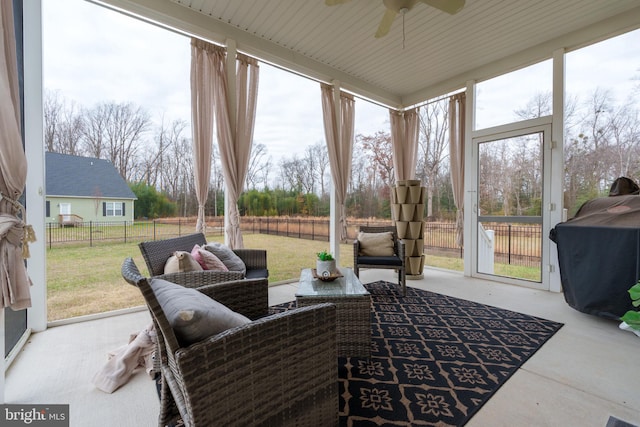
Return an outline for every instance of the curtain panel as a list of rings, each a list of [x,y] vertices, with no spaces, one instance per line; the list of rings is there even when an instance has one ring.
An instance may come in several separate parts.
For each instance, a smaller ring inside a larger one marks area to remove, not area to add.
[[[28,242],[36,240],[32,228],[24,223],[26,216],[24,208],[18,201],[24,190],[27,172],[27,162],[23,147],[20,120],[20,106],[15,32],[14,28],[13,5],[12,1],[3,1],[0,5],[0,24],[3,28],[0,32],[2,53],[0,57],[0,99],[4,100],[0,104],[0,290],[2,294],[2,308],[9,307],[15,310],[23,309],[31,306],[30,287],[31,283],[26,270],[24,259],[28,257]]]
[[[349,94],[340,91],[340,117],[337,116],[334,93],[334,86],[326,84],[321,84],[321,93],[325,135],[328,151],[332,178],[336,194],[338,219],[340,226],[340,241],[345,241],[347,237],[346,210],[345,204],[351,169],[354,132],[355,108],[355,99]]]
[[[212,145],[214,118],[214,104],[215,100],[214,89],[219,83],[217,69],[224,66],[225,50],[214,45],[198,39],[192,38],[191,43],[191,74],[190,78],[191,90],[192,136],[192,141],[194,161],[194,178],[195,190],[198,203],[198,214],[196,226],[196,232],[206,233],[205,214],[205,206],[207,201],[211,170]]]
[[[414,179],[416,170],[418,146],[419,126],[419,109],[415,108],[407,111],[398,111],[390,109],[391,135],[393,159],[394,173],[396,181]]]
[[[237,202],[244,186],[252,145],[257,100],[259,67],[256,59],[240,54],[236,55],[236,93],[237,109],[230,112],[229,103],[226,57],[227,53],[225,48],[194,38],[192,42],[192,57],[191,80],[194,158],[195,168],[195,184],[199,207],[196,231],[205,233],[205,208],[210,178],[213,131],[214,121],[216,126],[216,132],[227,193],[228,206],[226,208],[229,221],[226,231],[230,248],[235,249],[244,247],[240,226],[240,218]]]
[[[252,146],[258,90],[259,68],[257,60],[238,53],[236,58],[236,96],[237,106],[236,111],[230,111],[228,104],[228,89],[226,73],[221,73],[220,83],[216,88],[216,110],[217,134],[223,172],[226,184],[228,205],[226,213],[229,217],[229,222],[226,231],[230,247],[234,249],[245,248],[240,227],[240,217],[237,202],[243,190]]]
[[[465,175],[464,163],[465,159],[465,149],[464,145],[465,135],[465,120],[466,94],[463,92],[450,97],[449,102],[449,130],[450,140],[449,144],[450,154],[450,174],[453,193],[454,203],[457,209],[456,214],[456,242],[459,247],[463,246],[464,181]]]

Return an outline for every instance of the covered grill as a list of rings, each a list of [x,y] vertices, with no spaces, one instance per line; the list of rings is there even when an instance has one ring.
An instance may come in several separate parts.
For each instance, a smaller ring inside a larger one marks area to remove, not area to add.
[[[618,178],[611,187],[610,196],[591,200],[587,202],[579,209],[574,218],[559,224],[551,230],[550,237],[557,245],[560,273],[565,299],[570,306],[582,312],[617,320],[627,311],[634,309],[627,290],[640,280],[640,197],[637,184],[627,178]]]

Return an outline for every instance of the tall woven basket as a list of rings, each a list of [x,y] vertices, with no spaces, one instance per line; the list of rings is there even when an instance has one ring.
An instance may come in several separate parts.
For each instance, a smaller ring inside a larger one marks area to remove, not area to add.
[[[426,187],[421,186],[421,180],[405,180],[397,182],[396,186],[392,188],[391,195],[391,203],[393,219],[399,238],[403,240],[405,244],[406,262],[406,279],[419,279],[423,278],[424,258],[424,223],[423,219],[424,205],[426,194]]]

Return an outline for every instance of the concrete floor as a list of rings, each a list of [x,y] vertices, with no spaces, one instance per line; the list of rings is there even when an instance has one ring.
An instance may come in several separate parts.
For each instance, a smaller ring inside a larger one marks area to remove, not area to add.
[[[566,324],[547,343],[514,374],[468,423],[469,427],[504,426],[605,427],[612,416],[640,427],[640,371],[638,364],[640,349],[640,338],[632,333],[620,330],[616,322],[581,313],[569,307],[561,294],[553,293],[463,277],[461,273],[425,268],[424,279],[408,281],[411,286],[554,320]],[[95,426],[143,427],[156,425],[158,404],[153,381],[142,371],[135,374],[129,382],[110,395],[98,390],[91,384],[91,378],[104,364],[109,351],[127,343],[129,335],[146,327],[151,322],[147,310],[96,320],[53,327],[44,332],[33,334],[6,374],[5,403],[70,404],[70,426],[90,427]],[[270,287],[270,305],[293,300],[296,288],[296,283]],[[395,281],[394,272],[387,270],[360,271],[363,284],[378,280]]]

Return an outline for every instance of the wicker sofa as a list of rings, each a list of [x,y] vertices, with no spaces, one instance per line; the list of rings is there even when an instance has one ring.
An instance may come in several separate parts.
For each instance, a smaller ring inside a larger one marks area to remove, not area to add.
[[[127,282],[139,288],[151,313],[157,332],[162,378],[159,426],[170,425],[181,418],[186,426],[207,426],[218,425],[233,426],[284,425],[313,426],[338,425],[338,386],[335,305],[323,304],[291,310],[261,318],[227,330],[187,346],[181,346],[152,288],[152,281],[142,276],[131,258],[127,258],[122,265],[122,275]],[[199,290],[230,308],[243,292],[241,288],[245,282],[267,280],[263,278],[211,285]],[[237,311],[248,316],[255,310],[245,307],[249,312]]]
[[[235,271],[202,271],[164,274],[164,269],[167,259],[176,251],[185,251],[190,252],[196,244],[203,246],[207,243],[203,233],[195,233],[188,235],[160,240],[148,241],[139,243],[139,247],[151,277],[159,277],[174,282],[185,285],[195,286],[245,278],[251,279],[256,278],[267,278],[269,273],[267,266],[267,251],[260,249],[234,249],[233,252],[241,258],[246,267],[246,273]]]

